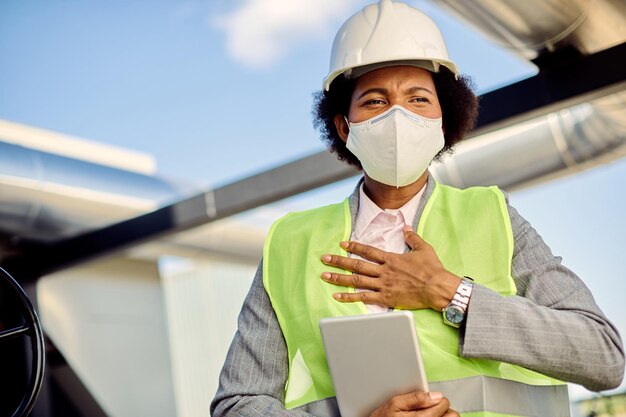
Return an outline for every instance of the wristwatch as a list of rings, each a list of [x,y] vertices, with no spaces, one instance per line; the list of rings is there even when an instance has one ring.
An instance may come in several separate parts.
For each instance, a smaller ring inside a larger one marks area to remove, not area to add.
[[[442,310],[444,323],[453,327],[459,328],[465,319],[466,313],[473,287],[473,279],[467,276],[462,278],[462,279],[451,302]]]

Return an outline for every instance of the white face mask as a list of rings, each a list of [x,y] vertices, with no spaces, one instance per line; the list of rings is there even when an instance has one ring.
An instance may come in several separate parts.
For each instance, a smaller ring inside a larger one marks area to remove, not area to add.
[[[385,112],[360,123],[348,123],[350,128],[346,146],[359,160],[368,176],[377,181],[387,185],[399,187],[413,183],[425,172],[434,156],[444,147],[444,137],[442,129],[442,118],[432,119],[423,117],[408,110],[399,105],[395,105]]]

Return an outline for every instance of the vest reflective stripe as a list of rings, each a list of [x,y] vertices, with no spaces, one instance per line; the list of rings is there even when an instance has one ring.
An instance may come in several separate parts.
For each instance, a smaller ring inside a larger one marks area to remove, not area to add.
[[[320,259],[323,254],[332,253],[346,256],[346,252],[338,246],[339,241],[349,239],[351,231],[351,219],[348,201],[300,213],[291,213],[275,223],[270,230],[264,250],[263,274],[264,284],[284,335],[289,357],[289,373],[285,395],[285,408],[292,409],[334,396],[318,325],[320,319],[325,317],[364,314],[369,312],[363,303],[340,303],[331,298],[334,292],[354,292],[353,288],[335,286],[321,280],[320,273],[334,269],[323,264]],[[505,296],[516,294],[514,281],[510,275],[513,246],[512,231],[505,201],[501,192],[495,187],[478,187],[462,190],[437,184],[419,221],[418,232],[435,250],[444,266],[455,274],[472,276],[478,284],[485,286]],[[555,385],[561,383],[538,373],[513,365],[485,359],[462,358],[459,353],[459,331],[444,324],[440,312],[425,309],[413,311],[429,383],[481,376],[510,380],[532,385]],[[475,415],[487,416],[493,414],[483,413]]]
[[[533,386],[512,381],[481,376],[467,378],[436,383],[431,384],[431,390],[445,392],[447,397],[451,402],[453,408],[465,417],[474,417],[488,415],[494,417],[514,416],[533,417],[570,417],[567,385],[549,386]],[[307,412],[318,417],[340,417],[335,396],[297,407],[296,410]]]
[[[497,378],[482,376],[476,376],[467,378],[431,383],[429,388],[433,391],[442,391],[451,403],[451,407],[466,417],[475,417],[487,415],[537,417],[570,417],[567,385],[554,385],[538,386]]]
[[[336,397],[331,397],[316,401],[296,408],[294,410],[306,412],[316,417],[341,417],[338,406],[337,402]]]

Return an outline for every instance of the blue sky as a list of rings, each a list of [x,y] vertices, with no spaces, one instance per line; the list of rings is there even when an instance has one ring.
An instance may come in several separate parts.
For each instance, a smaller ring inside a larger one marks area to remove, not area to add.
[[[323,149],[311,124],[312,93],[319,90],[326,74],[332,37],[343,19],[369,2],[358,0],[280,0],[152,1],[4,0],[0,2],[0,118],[146,152],[156,156],[161,176],[215,186]],[[626,164],[625,159],[589,171],[511,194],[511,202],[539,231],[552,248],[588,283],[606,314],[626,333],[626,309],[622,299],[626,291],[625,269],[626,230],[624,219]],[[408,2],[422,8],[440,24],[451,55],[463,72],[473,77],[481,93],[534,74],[533,66],[491,44],[424,0]]]

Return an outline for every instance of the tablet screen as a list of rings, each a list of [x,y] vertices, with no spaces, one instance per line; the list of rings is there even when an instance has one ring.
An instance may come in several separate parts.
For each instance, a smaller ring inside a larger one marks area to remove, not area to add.
[[[330,318],[320,320],[320,328],[337,400],[342,417],[367,417],[378,407],[394,396],[418,390],[429,391],[425,374],[412,313],[405,311],[394,312]]]

